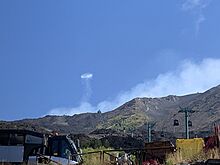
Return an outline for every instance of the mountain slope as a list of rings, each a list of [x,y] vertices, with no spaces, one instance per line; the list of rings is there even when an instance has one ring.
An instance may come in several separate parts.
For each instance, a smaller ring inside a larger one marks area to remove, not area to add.
[[[159,131],[163,130],[171,133],[174,129],[173,124],[173,119],[178,119],[180,123],[179,128],[175,130],[181,131],[184,125],[183,114],[178,113],[179,107],[188,107],[197,112],[191,114],[190,119],[193,123],[191,130],[199,131],[206,130],[210,130],[214,122],[215,123],[220,123],[220,86],[217,86],[203,93],[198,93],[189,95],[181,96],[175,96],[171,95],[166,97],[156,98],[136,98],[126,103],[112,111],[104,113],[86,113],[77,115],[69,116],[53,116],[49,115],[41,118],[35,119],[27,119],[11,122],[0,122],[0,128],[23,128],[40,130],[49,131],[55,130],[64,133],[85,133],[87,134],[99,128],[111,129],[119,131],[125,130],[128,131],[139,131],[143,129],[146,129],[145,125],[147,122],[151,122],[155,123],[154,129]]]

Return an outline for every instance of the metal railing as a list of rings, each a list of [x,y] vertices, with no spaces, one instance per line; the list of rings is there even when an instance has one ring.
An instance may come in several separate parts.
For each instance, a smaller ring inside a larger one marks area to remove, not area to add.
[[[146,152],[146,149],[140,148],[128,148],[126,149],[116,149],[104,150],[88,152],[76,154],[73,154],[73,156],[79,155],[81,156],[93,154],[99,154],[99,161],[101,165],[102,163],[102,165],[106,163],[111,164],[119,164],[117,165],[121,164],[119,162],[120,158],[118,154],[116,155],[111,153],[114,153],[112,152],[116,153],[125,152],[130,153],[137,156],[136,159],[137,160],[136,164],[138,165],[142,165],[142,160],[143,152]],[[131,160],[128,160],[126,161],[131,162]],[[105,158],[108,157],[108,159]]]

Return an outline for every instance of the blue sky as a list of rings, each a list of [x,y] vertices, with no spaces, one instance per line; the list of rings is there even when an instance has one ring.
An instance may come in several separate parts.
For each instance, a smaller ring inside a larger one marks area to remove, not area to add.
[[[149,97],[164,96],[170,94],[175,94],[179,95],[194,92],[201,92],[220,83],[220,78],[216,77],[220,75],[220,38],[218,34],[220,34],[220,1],[214,0],[171,0],[167,1],[159,0],[140,0],[136,1],[128,0],[93,0],[45,1],[41,0],[37,1],[23,0],[24,1],[0,0],[0,107],[0,120],[12,120],[16,119],[38,117],[48,114],[71,114],[83,112],[91,112],[99,110],[107,111],[112,109],[134,97]],[[90,74],[90,78],[81,78],[84,73]]]

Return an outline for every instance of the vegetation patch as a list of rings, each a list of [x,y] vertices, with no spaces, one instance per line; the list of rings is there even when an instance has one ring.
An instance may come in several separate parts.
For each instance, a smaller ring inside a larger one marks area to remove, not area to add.
[[[211,149],[207,151],[201,151],[200,153],[196,154],[190,153],[186,155],[188,156],[184,156],[183,153],[179,152],[178,151],[172,154],[167,155],[166,162],[167,165],[173,165],[183,163],[187,163],[185,162],[190,163],[201,162],[205,161],[209,159],[220,159],[220,149],[214,148],[216,149]]]

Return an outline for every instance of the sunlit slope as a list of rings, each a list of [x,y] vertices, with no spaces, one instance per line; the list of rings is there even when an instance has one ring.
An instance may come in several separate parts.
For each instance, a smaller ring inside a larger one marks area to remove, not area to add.
[[[155,123],[154,129],[159,131],[164,130],[169,132],[173,132],[173,122],[174,118],[179,120],[180,125],[177,131],[181,131],[184,125],[183,114],[178,113],[180,107],[188,107],[197,112],[190,115],[190,119],[193,123],[193,126],[189,129],[199,131],[206,130],[210,130],[213,124],[220,122],[220,86],[217,86],[203,93],[199,93],[183,96],[175,96],[171,95],[166,97],[156,98],[135,98],[130,101],[111,111],[103,113],[86,113],[70,116],[51,116],[51,115],[40,118],[34,119],[26,119],[18,121],[8,122],[0,121],[0,128],[22,128],[48,131],[55,130],[64,133],[89,133],[95,130],[100,128],[109,129],[113,129],[118,131],[122,131],[124,130],[129,131],[134,130],[139,131],[144,128],[144,124],[148,122]]]

